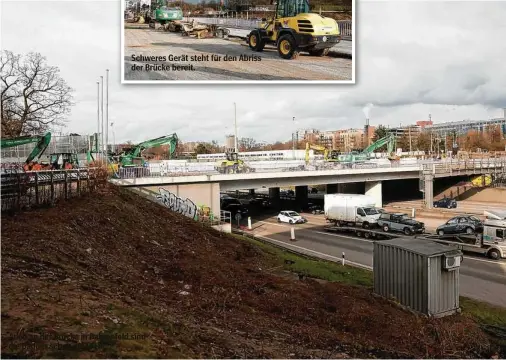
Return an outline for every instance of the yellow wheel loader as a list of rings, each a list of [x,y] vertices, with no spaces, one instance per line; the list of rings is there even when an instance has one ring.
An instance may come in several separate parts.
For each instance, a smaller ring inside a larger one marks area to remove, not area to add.
[[[215,168],[220,174],[226,174],[245,173],[254,172],[254,169],[245,164],[243,160],[238,159],[238,154],[234,152],[228,152],[224,155],[226,155],[226,160],[219,162]]]
[[[274,18],[262,23],[259,28],[252,30],[247,37],[247,42],[252,51],[262,52],[266,44],[276,45],[280,57],[284,59],[293,59],[297,57],[300,51],[304,51],[314,56],[326,56],[329,52],[330,48],[339,43],[341,39],[339,28],[336,20],[314,13],[310,13],[310,9],[308,0],[278,0],[276,6],[276,10]]]

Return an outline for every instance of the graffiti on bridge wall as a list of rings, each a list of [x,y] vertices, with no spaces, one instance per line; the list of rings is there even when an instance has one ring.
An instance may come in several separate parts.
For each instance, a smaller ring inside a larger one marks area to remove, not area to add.
[[[194,202],[188,198],[184,199],[163,188],[159,188],[159,193],[156,197],[159,201],[171,210],[179,213],[192,219],[196,220],[198,217],[198,209]]]
[[[188,198],[184,199],[178,196],[163,188],[159,188],[159,193],[156,197],[159,201],[171,210],[179,213],[190,218],[195,220],[202,219],[208,219],[212,221],[214,217],[213,213],[209,206],[203,205],[196,206],[194,202]]]

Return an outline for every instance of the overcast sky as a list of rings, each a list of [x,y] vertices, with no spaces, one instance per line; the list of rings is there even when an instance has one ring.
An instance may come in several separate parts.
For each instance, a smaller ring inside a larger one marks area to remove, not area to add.
[[[356,18],[357,80],[356,85],[239,85],[121,85],[120,80],[120,30],[121,9],[119,1],[9,1],[1,0],[1,48],[18,53],[39,52],[47,58],[48,63],[59,67],[63,78],[75,89],[75,102],[65,132],[92,133],[96,131],[96,80],[110,68],[109,119],[113,121],[117,141],[140,141],[174,132],[184,141],[224,140],[224,134],[233,132],[233,102],[237,103],[239,137],[252,137],[263,141],[287,140],[291,137],[292,117],[296,117],[296,127],[329,130],[363,126],[366,117],[364,108],[369,109],[370,125],[383,124],[393,126],[427,119],[429,112],[435,122],[502,117],[506,101],[506,48],[503,37],[506,32],[506,2],[437,2],[433,1],[383,2],[357,0]]]

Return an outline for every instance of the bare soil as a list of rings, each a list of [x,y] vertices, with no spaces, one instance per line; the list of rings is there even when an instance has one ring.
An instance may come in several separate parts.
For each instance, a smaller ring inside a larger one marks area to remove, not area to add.
[[[249,243],[205,227],[126,190],[107,187],[100,192],[59,204],[54,208],[26,212],[13,217],[2,217],[2,357],[68,357],[91,358],[119,357],[206,358],[348,358],[352,357],[423,358],[480,358],[490,356],[488,338],[473,320],[463,315],[434,320],[415,315],[384,299],[374,296],[368,288],[306,280],[301,281],[276,275],[273,271],[280,261]]]

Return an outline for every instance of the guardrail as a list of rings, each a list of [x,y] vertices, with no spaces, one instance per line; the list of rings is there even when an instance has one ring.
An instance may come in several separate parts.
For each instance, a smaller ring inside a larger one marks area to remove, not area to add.
[[[92,191],[97,187],[98,174],[97,169],[93,168],[87,169],[55,170],[25,172],[19,171],[5,172],[1,173],[0,181],[1,197],[1,211],[15,211],[38,206],[54,204],[56,201],[79,196]]]
[[[303,161],[298,164],[293,162],[274,161],[267,164],[255,164],[255,162],[249,162],[250,172],[257,173],[284,172],[305,172],[331,170],[370,169],[418,168],[421,172],[430,173],[436,176],[442,174],[446,174],[450,175],[461,174],[478,173],[487,170],[488,172],[497,174],[506,172],[506,158],[498,158],[494,159],[460,160],[441,160],[437,161],[429,160],[423,160],[413,163],[408,162],[404,163],[400,162],[383,162],[346,164],[334,162],[315,161],[306,166]],[[219,175],[218,171],[214,170],[214,164],[210,164],[203,170],[197,170],[199,163],[187,163],[185,164],[166,167],[154,163],[151,167],[137,167],[121,168],[116,176],[121,179],[128,179],[148,177],[172,177],[187,176],[210,175]]]

